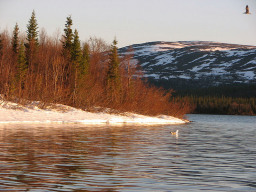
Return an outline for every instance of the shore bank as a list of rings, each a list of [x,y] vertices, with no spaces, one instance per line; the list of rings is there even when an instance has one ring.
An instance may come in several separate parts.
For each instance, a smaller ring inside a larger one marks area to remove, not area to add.
[[[144,125],[179,124],[183,124],[188,122],[188,121],[170,116],[162,115],[153,117],[131,113],[114,114],[110,114],[105,112],[98,112],[94,113],[85,111],[64,105],[58,104],[42,108],[38,108],[40,102],[35,101],[25,105],[20,104],[7,101],[0,100],[0,124],[7,124],[24,123],[28,124],[39,123],[39,124],[46,123],[51,123],[66,124],[71,123],[91,125],[107,125],[133,124]]]

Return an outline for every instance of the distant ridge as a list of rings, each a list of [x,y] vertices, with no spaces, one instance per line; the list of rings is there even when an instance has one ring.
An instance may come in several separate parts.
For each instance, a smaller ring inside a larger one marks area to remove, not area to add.
[[[256,46],[234,44],[213,42],[211,41],[181,41],[173,42],[158,41],[154,42],[150,42],[128,46],[118,49],[121,56],[129,54],[128,49],[132,46],[134,56],[133,58],[142,68],[147,78],[152,81],[184,81],[189,85],[193,84],[194,86],[203,87],[222,85],[228,85],[238,83],[244,83],[248,84],[252,83],[256,83]]]

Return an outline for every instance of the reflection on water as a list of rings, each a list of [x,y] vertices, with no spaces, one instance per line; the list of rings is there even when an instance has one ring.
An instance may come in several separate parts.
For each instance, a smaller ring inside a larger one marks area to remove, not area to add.
[[[0,130],[0,190],[7,191],[13,190],[18,191],[196,191],[200,190],[223,191],[256,191],[256,167],[255,163],[256,155],[256,117],[236,116],[224,116],[190,115],[189,118],[195,122],[183,125],[148,127],[83,127],[78,125],[58,126],[53,127],[49,125],[45,127],[18,125],[1,125]],[[179,138],[170,133],[179,129]]]

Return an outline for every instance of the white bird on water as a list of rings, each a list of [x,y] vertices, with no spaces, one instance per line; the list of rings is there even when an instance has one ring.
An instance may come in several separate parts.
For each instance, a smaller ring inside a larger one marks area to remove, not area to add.
[[[172,135],[174,135],[178,136],[179,130],[176,130],[176,132],[171,132]]]

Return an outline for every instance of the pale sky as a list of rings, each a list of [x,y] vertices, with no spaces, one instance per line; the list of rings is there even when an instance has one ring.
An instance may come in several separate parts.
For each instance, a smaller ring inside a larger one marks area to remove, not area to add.
[[[21,31],[26,31],[26,27],[31,16],[32,11],[35,10],[39,28],[45,28],[48,34],[52,36],[58,29],[62,34],[64,28],[67,16],[71,15],[73,20],[73,29],[77,28],[81,41],[87,40],[92,36],[100,37],[110,44],[116,36],[119,43],[118,46],[121,47],[137,43],[156,41],[214,41],[228,43],[251,45],[256,45],[256,0],[0,0],[0,31],[7,29],[11,32],[17,22]],[[244,15],[246,5],[249,5],[251,15]]]

